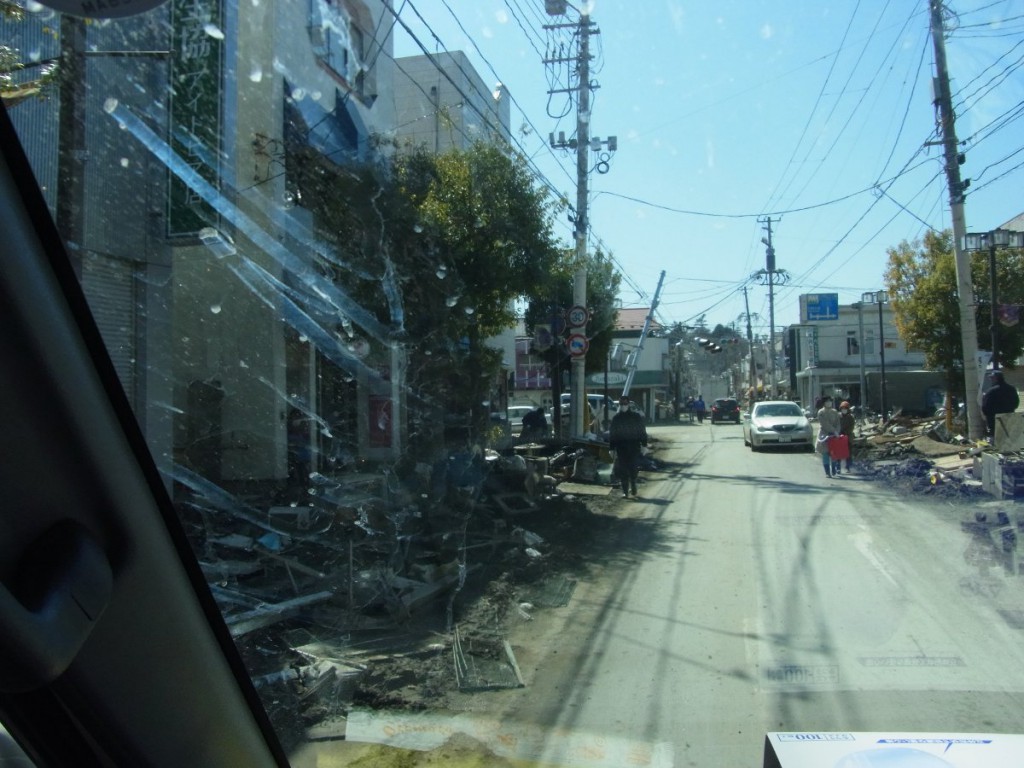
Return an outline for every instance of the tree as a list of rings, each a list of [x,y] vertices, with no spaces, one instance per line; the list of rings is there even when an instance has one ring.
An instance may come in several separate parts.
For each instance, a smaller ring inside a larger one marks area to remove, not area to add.
[[[420,423],[437,422],[437,414],[464,414],[481,429],[487,416],[484,406],[501,366],[500,354],[483,344],[488,337],[515,325],[514,301],[545,291],[551,274],[558,268],[560,255],[552,234],[553,204],[535,183],[524,158],[495,145],[479,143],[466,150],[452,150],[439,155],[417,149],[380,156],[376,163],[339,167],[302,148],[289,149],[288,180],[297,197],[313,209],[319,232],[332,244],[333,259],[321,259],[317,265],[407,344],[410,409],[421,408]]]
[[[589,347],[586,358],[586,372],[603,371],[615,328],[617,313],[617,296],[622,278],[617,272],[610,256],[599,249],[587,257],[586,264],[587,284],[587,308],[590,315],[586,330],[588,335]],[[563,249],[557,264],[552,266],[543,286],[530,298],[525,317],[526,326],[528,330],[541,326],[549,327],[552,323],[552,313],[562,316],[574,304],[574,284],[577,265],[575,250]],[[564,351],[564,345],[559,343],[560,348]]]
[[[928,366],[945,372],[949,392],[964,395],[963,366],[956,274],[951,232],[946,230],[940,233],[927,232],[922,241],[903,242],[888,251],[889,259],[885,280],[900,337],[908,348],[922,350]],[[987,253],[976,253],[971,256],[971,276],[980,348],[989,349],[991,336],[990,280]],[[1024,255],[1018,250],[1002,249],[997,254],[998,299],[1001,304],[1024,305]],[[1019,323],[1011,327],[999,326],[1000,358],[1013,364],[1024,348],[1024,332]]]
[[[56,82],[58,69],[56,58],[25,63],[19,50],[0,41],[0,99],[8,109],[30,98],[46,96],[51,88]],[[26,21],[26,11],[22,6],[9,0],[0,0],[0,24]],[[29,69],[34,70],[35,74],[31,77],[25,77],[17,74]],[[55,29],[45,25],[41,31],[55,36]]]

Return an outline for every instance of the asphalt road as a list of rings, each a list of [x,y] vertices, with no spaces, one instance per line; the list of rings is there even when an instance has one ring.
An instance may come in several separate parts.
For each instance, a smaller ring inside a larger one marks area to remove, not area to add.
[[[542,759],[565,765],[760,766],[766,731],[891,731],[1024,732],[1024,579],[1009,574],[996,550],[969,529],[976,506],[958,506],[928,497],[906,497],[881,484],[853,476],[826,479],[816,454],[752,452],[743,446],[740,426],[704,424],[652,428],[669,471],[644,475],[640,501],[621,501],[622,513],[641,521],[630,547],[636,556],[607,566],[604,579],[580,587],[542,657],[525,659],[530,685],[509,716],[545,729]]]

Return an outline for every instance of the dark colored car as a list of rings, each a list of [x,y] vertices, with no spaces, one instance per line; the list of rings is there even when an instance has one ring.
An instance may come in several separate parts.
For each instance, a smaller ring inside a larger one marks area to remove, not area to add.
[[[712,404],[710,414],[712,424],[722,421],[732,421],[738,424],[740,423],[740,408],[737,400],[729,398],[718,398]]]

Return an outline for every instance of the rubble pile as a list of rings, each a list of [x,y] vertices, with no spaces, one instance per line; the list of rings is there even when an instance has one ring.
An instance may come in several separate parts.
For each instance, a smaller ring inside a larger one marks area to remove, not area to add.
[[[964,423],[954,421],[950,430],[942,417],[918,418],[896,415],[884,424],[860,425],[853,443],[853,454],[865,473],[880,478],[907,492],[934,494],[944,496],[1015,498],[1024,494],[1024,444],[1018,446],[1007,440],[997,441],[995,445],[983,441],[976,443],[963,436],[966,431]]]
[[[607,503],[610,474],[606,447],[599,444],[569,447],[533,446],[504,454],[483,450],[450,455],[444,467],[418,467],[411,488],[388,469],[311,476],[306,499],[264,508],[179,467],[175,474],[179,511],[209,586],[277,730],[296,739],[343,737],[345,717],[351,706],[419,708],[451,694],[522,685],[513,648],[504,636],[511,623],[531,620],[535,612],[566,604],[572,593],[574,569],[582,567],[581,550],[615,518],[599,514]],[[587,503],[559,487],[593,489]]]

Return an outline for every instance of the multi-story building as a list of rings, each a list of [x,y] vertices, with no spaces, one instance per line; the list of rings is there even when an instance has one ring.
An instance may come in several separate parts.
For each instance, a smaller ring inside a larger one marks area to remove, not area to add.
[[[886,374],[923,370],[925,361],[923,352],[907,349],[898,335],[891,306],[887,303],[857,303],[839,306],[834,294],[811,294],[801,297],[801,322],[787,327],[785,342],[791,393],[807,407],[812,407],[818,396],[825,395],[848,400],[855,404],[873,404],[874,409],[878,407],[880,377],[883,360]]]
[[[489,88],[462,51],[402,57],[395,61],[394,92],[396,107],[396,123],[392,131],[400,146],[407,144],[425,148],[436,153],[453,148],[466,149],[475,142],[509,141],[510,97],[502,83]]]

